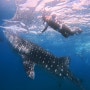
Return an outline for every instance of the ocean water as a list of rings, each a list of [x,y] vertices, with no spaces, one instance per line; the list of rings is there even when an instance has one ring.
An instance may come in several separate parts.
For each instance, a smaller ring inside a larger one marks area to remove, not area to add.
[[[32,0],[0,0],[0,26],[3,26],[5,23],[5,29],[7,30],[9,29],[15,32],[17,32],[23,35],[26,39],[31,41],[42,47],[52,53],[56,56],[58,57],[65,56],[69,56],[71,57],[70,68],[69,66],[70,70],[75,74],[75,76],[82,80],[82,84],[85,88],[85,90],[90,90],[90,54],[89,56],[90,50],[90,30],[90,1],[88,0]],[[0,90],[80,90],[80,88],[76,86],[70,81],[66,79],[61,79],[54,76],[50,73],[43,69],[37,66],[35,68],[35,79],[33,80],[28,77],[25,71],[22,63],[22,59],[14,50],[11,46],[6,38],[4,32],[3,34],[4,29],[0,28]],[[82,29],[84,31],[79,35],[75,35],[68,38],[65,38],[60,34],[49,27],[47,31],[46,32],[42,34],[37,34],[45,27],[42,23],[41,17],[43,13],[50,15],[54,13],[57,14],[57,17],[72,28],[74,27],[78,27]],[[6,20],[20,21],[18,22],[10,22]],[[43,11],[45,10],[46,12]]]

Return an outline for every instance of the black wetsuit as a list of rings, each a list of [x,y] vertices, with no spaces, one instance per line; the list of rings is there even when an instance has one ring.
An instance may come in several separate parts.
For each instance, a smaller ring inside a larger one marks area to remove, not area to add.
[[[79,29],[76,29],[72,31],[71,28],[70,28],[66,25],[62,23],[58,23],[52,20],[44,20],[45,23],[46,21],[46,25],[43,31],[42,32],[46,31],[46,30],[48,27],[49,26],[60,33],[65,37],[67,38],[68,37],[72,35],[81,33],[83,31]]]

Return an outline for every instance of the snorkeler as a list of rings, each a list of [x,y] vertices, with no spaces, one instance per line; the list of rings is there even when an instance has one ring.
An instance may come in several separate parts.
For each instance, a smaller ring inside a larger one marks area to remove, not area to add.
[[[46,22],[46,25],[44,29],[43,28],[42,33],[46,31],[48,27],[49,26],[60,33],[66,38],[72,35],[77,34],[79,34],[83,31],[79,28],[75,28],[72,30],[70,29],[72,28],[70,28],[66,25],[60,21],[57,20],[56,14],[54,14],[50,16],[42,16],[42,18],[44,22],[45,24]]]

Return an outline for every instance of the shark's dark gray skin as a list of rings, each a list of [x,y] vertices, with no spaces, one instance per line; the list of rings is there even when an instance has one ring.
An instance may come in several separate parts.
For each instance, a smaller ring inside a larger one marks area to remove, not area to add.
[[[49,52],[37,45],[29,41],[27,41],[21,38],[14,34],[6,33],[7,36],[10,42],[13,46],[16,51],[22,56],[23,60],[23,64],[25,68],[26,72],[30,78],[34,79],[35,77],[35,73],[34,69],[35,65],[38,65],[44,68],[52,73],[57,76],[63,78],[63,77],[68,79],[70,80],[78,86],[83,90],[85,89],[83,88],[80,80],[76,77],[74,75],[70,70],[69,67],[70,62],[70,58],[68,57],[61,57],[59,58],[55,56]]]

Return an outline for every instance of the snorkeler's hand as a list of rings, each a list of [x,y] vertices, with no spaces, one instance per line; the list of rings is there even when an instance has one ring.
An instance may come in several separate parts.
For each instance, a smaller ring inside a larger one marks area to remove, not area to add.
[[[83,32],[80,28],[76,28],[76,32],[77,30],[76,34],[81,34]]]

